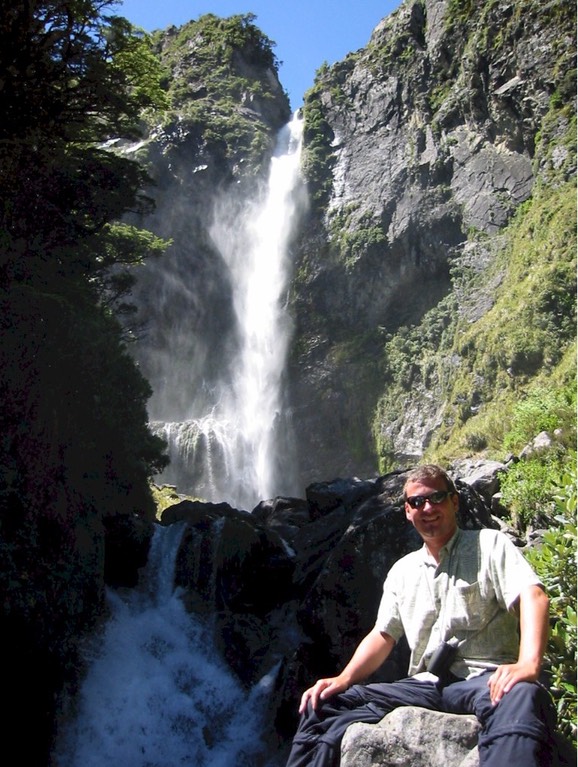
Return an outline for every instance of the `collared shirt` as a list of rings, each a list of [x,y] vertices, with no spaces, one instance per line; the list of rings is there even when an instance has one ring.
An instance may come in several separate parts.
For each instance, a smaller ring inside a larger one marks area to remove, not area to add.
[[[541,585],[540,580],[522,554],[504,534],[495,530],[459,530],[442,549],[439,566],[424,546],[399,560],[391,568],[386,579],[376,622],[377,629],[387,633],[397,641],[405,634],[411,651],[409,675],[425,671],[429,659],[440,643],[454,637],[459,641],[456,658],[451,668],[452,673],[461,678],[473,676],[488,668],[517,661],[519,645],[517,600],[522,590],[531,585]]]

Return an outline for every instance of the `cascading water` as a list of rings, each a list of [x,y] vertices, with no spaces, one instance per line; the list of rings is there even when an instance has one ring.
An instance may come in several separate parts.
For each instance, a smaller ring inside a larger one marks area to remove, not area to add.
[[[142,588],[121,594],[110,592],[108,598],[112,614],[103,633],[94,639],[89,670],[79,695],[77,716],[61,734],[53,760],[61,767],[252,767],[264,764],[263,725],[264,713],[273,682],[273,674],[264,678],[250,692],[244,689],[214,652],[210,624],[187,613],[177,592],[173,591],[174,560],[183,528],[177,524],[156,531]]]
[[[140,589],[107,593],[111,616],[101,634],[94,638],[89,652],[87,673],[78,696],[76,714],[59,735],[53,761],[60,767],[192,767],[280,767],[267,761],[267,747],[263,739],[267,708],[276,672],[274,668],[250,690],[244,689],[215,651],[211,618],[191,616],[185,609],[179,593],[173,590],[174,564],[183,528],[178,524],[157,528]],[[226,501],[245,509],[289,486],[280,477],[291,477],[290,451],[282,440],[283,407],[282,381],[291,328],[283,307],[290,272],[289,245],[300,205],[299,182],[301,122],[296,118],[283,130],[271,167],[266,195],[240,208],[223,199],[217,207],[211,236],[229,272],[237,326],[236,355],[223,369],[231,373],[210,389],[214,402],[206,411],[179,422],[155,424],[169,440],[174,464],[209,501]]]
[[[183,488],[183,483],[192,485],[195,493],[210,501],[226,501],[240,508],[251,509],[260,500],[283,494],[296,494],[295,467],[291,449],[290,428],[283,399],[283,378],[291,329],[285,303],[291,264],[288,251],[304,197],[299,173],[302,130],[302,120],[297,115],[281,132],[271,164],[266,190],[257,200],[245,201],[240,205],[231,197],[221,198],[215,208],[215,218],[209,234],[228,271],[236,324],[235,355],[223,365],[223,375],[212,391],[213,403],[206,412],[193,414],[183,422],[153,423],[153,429],[168,441],[172,467],[161,479]]]

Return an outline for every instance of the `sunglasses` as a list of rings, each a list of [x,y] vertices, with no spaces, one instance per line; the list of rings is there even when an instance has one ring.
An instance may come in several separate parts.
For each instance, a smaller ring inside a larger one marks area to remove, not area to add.
[[[451,493],[450,491],[437,491],[427,495],[419,495],[407,497],[406,501],[412,508],[417,509],[422,508],[428,500],[433,505],[442,503]]]

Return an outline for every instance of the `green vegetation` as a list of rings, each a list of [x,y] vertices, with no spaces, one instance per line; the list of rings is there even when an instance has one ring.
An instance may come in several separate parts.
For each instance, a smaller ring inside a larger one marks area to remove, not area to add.
[[[576,504],[577,494],[576,471],[576,390],[575,385],[561,389],[537,387],[513,408],[511,427],[504,437],[504,448],[519,450],[531,442],[535,435],[546,429],[553,439],[551,443],[536,450],[510,468],[503,478],[501,485],[503,505],[511,511],[513,525],[523,532],[529,527],[546,529],[538,546],[526,549],[528,558],[542,580],[551,601],[551,630],[545,661],[550,680],[551,690],[557,705],[560,732],[576,745],[577,625],[577,557]]]
[[[555,476],[549,488],[555,508],[550,527],[544,534],[542,543],[536,548],[528,551],[528,558],[541,578],[550,597],[551,631],[545,661],[550,677],[550,688],[557,705],[559,731],[576,745],[577,731],[577,574],[576,483],[576,465],[569,462],[568,472]]]
[[[3,90],[5,114],[0,131],[0,196],[3,202],[0,221],[3,348],[0,385],[3,394],[1,466],[17,461],[41,483],[44,473],[66,465],[65,454],[91,467],[90,504],[102,505],[102,511],[117,511],[116,493],[134,495],[138,508],[147,508],[147,477],[163,464],[162,443],[150,436],[146,424],[146,401],[151,392],[124,348],[123,331],[114,316],[116,308],[128,312],[126,297],[132,283],[127,268],[163,251],[163,244],[151,234],[117,223],[124,211],[150,211],[151,203],[140,191],[148,178],[138,164],[107,151],[102,144],[112,136],[137,137],[141,110],[165,104],[158,83],[160,69],[154,62],[147,38],[135,33],[124,19],[103,14],[112,3],[37,3],[11,9],[2,28],[2,68],[6,73]],[[49,444],[54,466],[48,470],[45,455],[35,455],[19,432],[33,417],[37,429],[42,422],[43,435],[38,444]],[[4,501],[16,490],[22,502],[26,493],[22,475],[9,473],[11,480],[2,487]],[[41,501],[29,496],[27,508],[39,511],[47,502],[44,494]],[[103,486],[101,499],[94,478],[97,473]],[[114,471],[109,467],[112,453],[117,453]],[[80,495],[85,480],[78,474]],[[21,376],[23,369],[35,375]]]
[[[488,408],[501,410],[507,426],[510,406],[538,373],[545,378],[554,373],[575,337],[576,269],[575,190],[572,182],[558,188],[540,192],[520,210],[507,232],[508,245],[498,256],[493,268],[504,274],[501,285],[496,292],[495,304],[481,319],[468,325],[463,321],[457,324],[454,348],[461,362],[451,387],[449,419],[436,441],[436,448],[454,436],[452,428],[460,429],[471,416],[477,428],[482,428],[482,418]],[[489,446],[498,446],[504,433],[485,434]]]
[[[170,103],[163,117],[165,124],[183,123],[192,131],[198,131],[213,153],[218,156],[222,153],[227,159],[242,160],[247,169],[259,170],[264,157],[271,148],[271,135],[267,125],[248,112],[254,106],[263,107],[274,102],[278,95],[272,91],[271,72],[277,72],[278,62],[273,52],[274,43],[253,24],[255,16],[251,13],[223,18],[207,14],[178,28],[172,28],[155,36],[155,47],[164,71],[162,80]],[[280,123],[290,115],[287,103],[287,113],[281,117]]]
[[[576,439],[576,426],[575,422],[576,402],[576,391],[572,384],[560,388],[550,389],[539,386],[529,391],[528,395],[521,401],[516,403],[513,408],[512,421],[510,428],[504,439],[504,448],[517,454],[540,432],[559,433],[558,442],[562,445],[568,447],[574,444]]]
[[[3,676],[4,691],[10,704],[4,723],[8,733],[25,708],[37,735],[30,743],[17,745],[22,759],[29,764],[46,764],[55,695],[78,660],[74,646],[91,625],[103,597],[104,519],[119,514],[152,520],[155,510],[148,479],[166,464],[163,443],[148,430],[146,405],[151,390],[126,349],[127,329],[120,324],[118,314],[130,315],[129,295],[132,279],[128,271],[144,259],[161,254],[165,245],[155,237],[118,222],[126,212],[147,213],[153,204],[140,192],[150,180],[137,164],[106,149],[110,138],[137,139],[143,111],[165,107],[166,101],[159,82],[160,72],[146,36],[134,32],[128,22],[110,13],[113,2],[81,0],[37,2],[4,4],[0,41],[3,114],[0,126],[0,394],[0,588],[3,594],[2,635],[14,669]]]
[[[310,198],[314,209],[320,210],[326,207],[332,187],[332,169],[334,165],[332,143],[334,136],[326,118],[321,96],[324,91],[331,76],[331,71],[326,62],[316,73],[315,84],[305,95],[303,111],[305,125],[303,138],[304,142],[304,157],[302,162],[303,172],[308,184]]]
[[[346,270],[352,269],[359,259],[382,252],[386,239],[380,222],[374,222],[369,214],[363,214],[355,220],[356,205],[350,205],[349,207],[341,209],[331,216],[329,227],[332,244],[338,248],[339,262],[344,264]]]
[[[512,410],[511,425],[504,438],[504,449],[518,455],[539,434],[544,432],[549,435],[551,443],[534,449],[528,456],[510,468],[502,483],[503,502],[509,510],[517,528],[524,532],[528,527],[544,527],[554,515],[555,503],[552,497],[552,488],[556,482],[575,461],[576,431],[576,390],[574,382],[560,389],[537,386],[531,390],[525,398],[515,404]]]
[[[470,274],[455,265],[453,283],[468,287],[466,295],[471,297],[487,283],[499,282],[492,308],[472,323],[456,309],[457,296],[453,295],[428,312],[417,327],[401,329],[389,339],[384,350],[387,387],[378,405],[374,430],[383,466],[391,465],[390,447],[379,443],[380,426],[403,411],[403,402],[418,385],[434,391],[447,403],[442,421],[428,450],[428,457],[445,462],[457,456],[486,450],[491,455],[500,456],[504,435],[510,424],[515,403],[538,381],[545,385],[573,385],[576,377],[571,357],[575,339],[576,269],[575,183],[565,182],[554,188],[538,189],[535,196],[519,210],[512,223],[504,232],[505,244],[486,271]]]

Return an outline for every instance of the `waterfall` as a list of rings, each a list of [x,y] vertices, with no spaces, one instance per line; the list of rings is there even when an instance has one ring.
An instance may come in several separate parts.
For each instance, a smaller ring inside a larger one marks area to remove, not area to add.
[[[252,767],[264,765],[263,720],[273,681],[273,671],[250,691],[245,690],[214,652],[210,624],[186,612],[178,592],[173,591],[174,562],[183,527],[178,524],[166,528],[159,527],[156,531],[141,589],[108,593],[111,616],[102,633],[93,639],[88,671],[79,694],[77,715],[61,735],[55,751],[55,762],[61,767]]]
[[[173,588],[175,560],[184,526],[177,524],[155,529],[147,564],[138,588],[106,592],[111,617],[87,648],[87,671],[78,694],[74,716],[59,733],[53,757],[58,767],[192,767],[280,767],[268,762],[266,735],[269,702],[278,668],[272,668],[250,691],[243,687],[214,649],[214,629],[211,616],[190,615],[184,607],[180,593]],[[280,134],[264,192],[257,199],[241,201],[232,194],[218,200],[209,234],[227,272],[236,324],[233,344],[224,344],[223,357],[233,348],[236,353],[223,362],[220,380],[202,389],[203,410],[197,413],[193,404],[187,418],[171,421],[154,420],[151,427],[165,436],[169,444],[174,481],[180,488],[190,482],[196,495],[250,509],[259,501],[290,489],[294,475],[283,391],[283,379],[291,329],[285,306],[291,269],[290,244],[303,199],[299,173],[302,124],[296,117]],[[153,268],[149,285],[148,306],[155,303],[150,284],[180,286],[187,269],[175,269],[164,282],[156,280],[159,274]],[[172,344],[158,345],[165,356],[157,368],[163,372],[154,383],[159,385],[169,368],[163,366]],[[163,288],[158,290],[158,304],[164,309],[167,298]],[[171,322],[164,324],[160,336],[170,335]],[[204,379],[195,367],[195,381]],[[186,283],[187,299],[193,289]]]
[[[252,509],[259,500],[282,494],[296,494],[296,468],[292,452],[291,431],[283,394],[283,379],[292,326],[285,307],[291,269],[290,245],[305,194],[299,177],[303,123],[297,115],[281,130],[271,163],[266,187],[257,199],[240,201],[232,194],[219,198],[209,235],[227,270],[236,322],[234,352],[230,359],[223,360],[223,372],[220,382],[211,390],[212,401],[205,411],[179,422],[154,422],[151,427],[168,441],[171,466],[161,480],[175,483],[181,490],[189,482],[195,494],[211,501],[226,501],[240,508]]]

